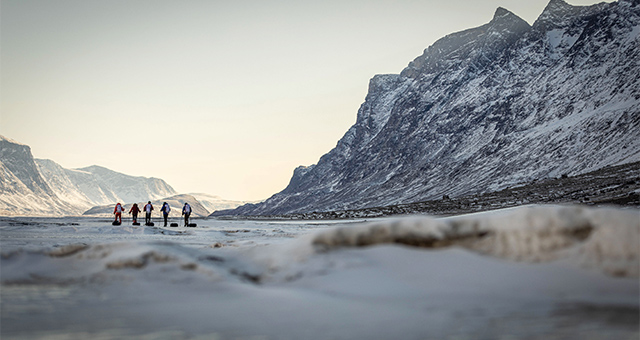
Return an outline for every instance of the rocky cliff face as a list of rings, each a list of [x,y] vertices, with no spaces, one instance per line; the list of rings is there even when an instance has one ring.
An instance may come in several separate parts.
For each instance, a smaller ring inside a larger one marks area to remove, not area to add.
[[[7,138],[0,136],[0,215],[59,215],[70,212],[75,213],[79,212],[77,208],[59,199],[53,190],[49,186],[41,175],[32,155],[30,147]]]
[[[488,24],[446,36],[429,47],[398,75],[378,75],[371,80],[367,97],[358,112],[357,121],[331,151],[322,157],[315,166],[297,168],[288,187],[261,204],[244,206],[215,214],[260,215],[350,209],[413,202],[441,197],[446,194],[452,197],[495,190],[531,180],[583,173],[611,165],[640,161],[640,0],[627,0],[584,7],[572,6],[561,0],[552,0],[532,26],[507,10],[499,8]]]

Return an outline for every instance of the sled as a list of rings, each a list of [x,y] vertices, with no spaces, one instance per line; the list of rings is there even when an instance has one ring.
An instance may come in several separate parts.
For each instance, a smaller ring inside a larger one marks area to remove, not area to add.
[[[178,223],[170,223],[170,227],[178,227]]]
[[[112,225],[116,226],[121,225],[121,222],[115,221],[114,222],[113,220]]]
[[[140,226],[140,223],[138,222],[133,222],[132,225],[136,226]]]
[[[195,223],[190,223],[186,226],[189,227],[193,227],[193,228],[197,227],[197,224]]]
[[[155,225],[154,222],[150,222],[145,224],[147,226],[154,226]]]

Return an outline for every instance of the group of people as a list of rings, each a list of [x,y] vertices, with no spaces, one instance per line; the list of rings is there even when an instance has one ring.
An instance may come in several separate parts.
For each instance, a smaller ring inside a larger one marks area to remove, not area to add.
[[[150,201],[144,206],[142,211],[135,202],[128,212],[132,215],[134,225],[137,222],[137,218],[139,212],[145,211],[145,224],[147,225],[151,223],[151,215],[154,208]],[[184,227],[188,226],[189,222],[190,214],[192,213],[192,209],[190,205],[185,202],[182,210],[182,214],[184,217]],[[161,211],[163,215],[164,219],[164,226],[167,227],[168,217],[171,209],[168,203],[164,201]],[[119,203],[117,203],[114,209],[115,218],[115,222],[122,223],[121,215],[124,210],[123,206]]]

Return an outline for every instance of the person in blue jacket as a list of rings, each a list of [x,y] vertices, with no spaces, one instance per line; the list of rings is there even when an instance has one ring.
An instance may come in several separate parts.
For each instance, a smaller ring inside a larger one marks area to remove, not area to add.
[[[167,226],[168,216],[171,209],[168,203],[166,202],[164,202],[162,207],[161,210],[163,214],[164,220],[164,224],[165,228]]]
[[[188,226],[189,222],[189,217],[192,211],[192,209],[188,203],[185,203],[182,210],[182,214],[184,217],[184,225],[185,227]]]

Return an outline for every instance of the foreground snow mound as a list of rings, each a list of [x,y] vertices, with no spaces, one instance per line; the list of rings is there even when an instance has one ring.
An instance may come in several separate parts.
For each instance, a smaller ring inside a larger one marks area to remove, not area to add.
[[[439,219],[425,217],[399,220],[302,222],[298,221],[207,221],[186,233],[159,227],[110,226],[110,220],[78,217],[72,220],[25,218],[0,219],[0,338],[5,339],[192,339],[408,339],[639,339],[640,319],[638,278],[605,276],[602,271],[586,270],[574,264],[594,265],[616,275],[631,275],[637,264],[637,212],[560,207],[527,207],[505,211]],[[533,261],[559,260],[545,263],[518,263],[483,254]],[[398,243],[427,247],[439,249],[398,246]]]
[[[57,284],[131,281],[142,278],[153,280],[163,280],[169,277],[174,281],[187,280],[196,277],[207,280],[219,280],[220,276],[208,268],[200,266],[196,263],[195,257],[187,249],[167,243],[117,243],[92,245],[80,244],[72,244],[37,252],[20,251],[2,254],[2,284]]]
[[[391,243],[430,248],[458,246],[505,259],[533,262],[550,261],[564,259],[576,264],[599,269],[611,275],[638,277],[640,264],[640,212],[610,209],[591,209],[582,207],[542,206],[529,206],[519,208],[440,219],[428,217],[412,217],[374,222],[353,227],[347,226],[320,232],[314,235],[311,242],[319,252],[341,247],[355,247]]]

